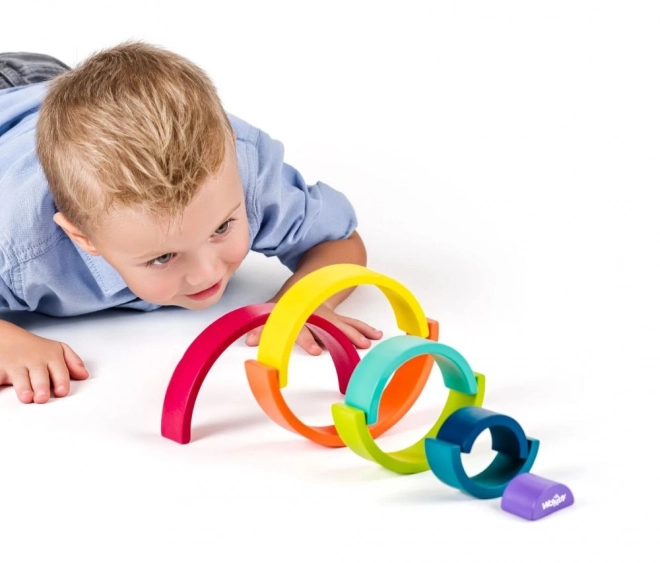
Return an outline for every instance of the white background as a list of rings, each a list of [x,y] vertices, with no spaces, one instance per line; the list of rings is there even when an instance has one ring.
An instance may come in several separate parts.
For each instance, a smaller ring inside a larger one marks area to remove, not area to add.
[[[267,299],[288,274],[276,260],[250,255],[217,307],[201,312],[172,309],[143,314],[113,312],[84,318],[58,320],[34,316],[8,316],[44,336],[69,343],[86,361],[93,377],[74,385],[71,396],[41,405],[20,405],[11,387],[0,390],[0,561],[59,561],[238,561],[280,554],[293,561],[358,560],[588,560],[607,555],[609,560],[655,561],[657,484],[655,459],[658,326],[658,204],[660,132],[660,13],[656,3],[626,1],[474,2],[150,2],[13,2],[2,5],[0,51],[44,51],[72,65],[95,51],[129,39],[142,39],[174,50],[196,61],[212,75],[227,109],[285,143],[287,160],[311,183],[321,180],[347,193],[356,208],[373,269],[404,283],[418,298],[427,316],[440,321],[441,341],[457,349],[488,380],[484,407],[512,416],[542,445],[532,471],[570,486],[576,504],[539,521],[529,522],[502,511],[498,500],[477,500],[445,486],[430,473],[397,476],[348,450],[321,448],[279,427],[262,413],[247,387],[242,364],[257,353],[239,340],[218,360],[202,388],[194,414],[192,442],[182,446],[159,436],[162,399],[173,369],[191,341],[211,322],[234,307]],[[328,357],[312,358],[295,351],[285,395],[305,423],[331,423],[329,406],[339,400]],[[408,415],[378,443],[386,450],[410,444],[428,429],[447,397],[436,367],[427,388]],[[340,310],[384,329],[386,337],[400,333],[384,297],[374,286],[360,286]],[[492,457],[487,432],[464,462],[473,473],[486,466]]]

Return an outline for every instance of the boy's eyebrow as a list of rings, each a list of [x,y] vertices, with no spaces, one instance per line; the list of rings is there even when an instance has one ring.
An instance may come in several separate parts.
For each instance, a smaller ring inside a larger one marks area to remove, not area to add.
[[[154,257],[156,258],[165,254],[161,251],[154,251],[152,252],[148,252],[141,255],[135,258],[140,260]],[[223,220],[216,224],[221,225],[228,221],[232,214],[236,212],[243,202],[239,202],[226,216]]]

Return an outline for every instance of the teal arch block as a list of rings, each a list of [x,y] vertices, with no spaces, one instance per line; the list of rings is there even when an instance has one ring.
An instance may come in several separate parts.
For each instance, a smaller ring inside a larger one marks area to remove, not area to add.
[[[446,388],[468,395],[477,395],[477,385],[475,375],[467,361],[458,351],[442,343],[411,335],[398,335],[380,342],[369,351],[357,365],[348,384],[345,396],[345,404],[365,412],[367,417],[367,424],[374,424],[378,419],[378,410],[383,391],[395,370],[412,358],[423,355],[430,354],[440,369]]]

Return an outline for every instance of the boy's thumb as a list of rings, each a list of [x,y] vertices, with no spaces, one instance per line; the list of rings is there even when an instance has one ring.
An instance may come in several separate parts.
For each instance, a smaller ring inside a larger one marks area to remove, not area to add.
[[[77,379],[83,379],[87,378],[89,374],[82,360],[67,344],[61,343],[64,354],[64,359],[67,367],[72,378]]]

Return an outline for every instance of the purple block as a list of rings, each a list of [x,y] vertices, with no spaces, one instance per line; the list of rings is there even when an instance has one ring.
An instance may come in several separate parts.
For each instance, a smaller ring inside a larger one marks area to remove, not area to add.
[[[569,506],[574,503],[574,496],[568,487],[560,483],[529,473],[521,473],[511,480],[505,489],[501,501],[501,508],[506,511],[529,520],[536,520]]]

